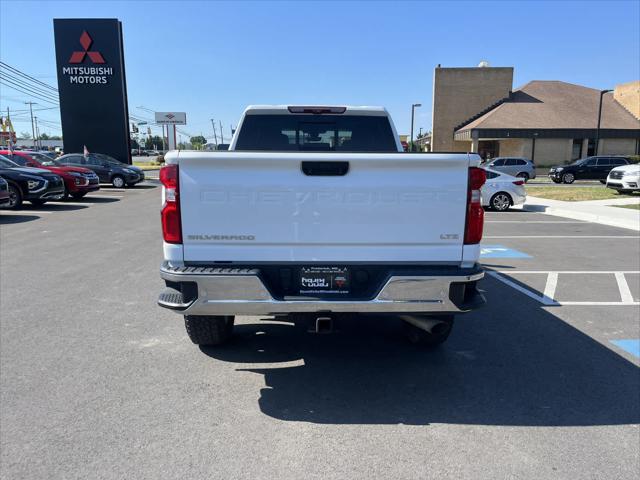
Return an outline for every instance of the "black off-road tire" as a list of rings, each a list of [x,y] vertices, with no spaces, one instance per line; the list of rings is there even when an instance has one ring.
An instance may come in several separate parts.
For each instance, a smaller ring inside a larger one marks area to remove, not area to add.
[[[234,316],[199,316],[185,315],[184,317],[186,330],[189,337],[194,344],[205,346],[214,346],[223,344],[232,336],[234,321]]]
[[[403,321],[404,332],[409,342],[420,347],[431,348],[437,347],[445,342],[449,337],[453,327],[454,321],[454,315],[447,315],[445,316],[432,317],[443,321],[443,323],[435,328],[432,332],[428,332],[406,321]]]

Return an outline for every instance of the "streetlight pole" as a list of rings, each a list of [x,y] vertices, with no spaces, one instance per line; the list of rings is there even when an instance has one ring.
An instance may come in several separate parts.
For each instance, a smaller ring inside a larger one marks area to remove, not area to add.
[[[601,90],[600,93],[598,113],[597,126],[596,133],[595,146],[595,150],[594,155],[598,155],[599,142],[600,138],[601,118],[602,113],[603,95],[614,90],[608,89],[606,90]]]
[[[423,106],[419,103],[414,103],[416,104],[412,104],[411,117],[411,136],[410,134],[411,142],[411,152],[415,151],[413,140],[414,126],[414,112],[416,107],[420,107]]]

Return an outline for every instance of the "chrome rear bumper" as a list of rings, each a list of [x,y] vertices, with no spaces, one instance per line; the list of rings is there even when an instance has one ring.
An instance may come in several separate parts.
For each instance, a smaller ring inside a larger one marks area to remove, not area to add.
[[[261,280],[258,269],[239,269],[200,267],[173,267],[165,262],[161,267],[160,276],[172,285],[187,285],[192,290],[189,294],[171,287],[162,293],[158,301],[159,305],[186,315],[263,315],[297,313],[338,312],[363,313],[408,313],[413,312],[432,313],[460,313],[474,309],[484,304],[484,298],[476,289],[475,282],[485,275],[479,268],[470,274],[449,275],[390,276],[375,297],[369,300],[333,300],[298,297],[294,299],[277,299],[272,296]]]

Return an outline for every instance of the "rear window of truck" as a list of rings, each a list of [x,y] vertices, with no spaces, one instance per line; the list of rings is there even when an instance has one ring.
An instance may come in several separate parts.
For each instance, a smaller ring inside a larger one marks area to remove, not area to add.
[[[326,115],[286,114],[253,115],[249,114],[244,118],[238,137],[235,150],[246,151],[305,151],[328,152],[332,151],[345,152],[398,152],[396,142],[388,118],[384,116]]]

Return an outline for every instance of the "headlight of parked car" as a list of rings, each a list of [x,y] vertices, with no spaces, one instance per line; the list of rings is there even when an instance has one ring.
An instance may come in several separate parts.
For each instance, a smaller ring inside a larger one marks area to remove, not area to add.
[[[636,177],[640,176],[640,173],[638,172],[624,172],[623,175],[623,177]]]
[[[557,167],[556,170],[558,172],[562,171],[563,170],[565,169],[562,167]]]
[[[124,167],[123,172],[130,174],[135,174],[137,173],[133,170],[126,168],[125,169]]]

